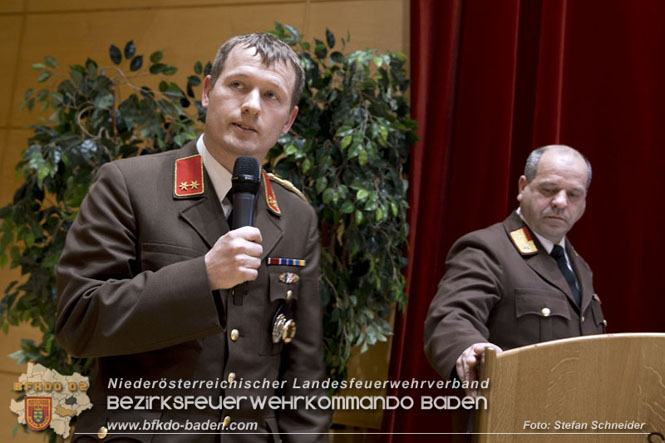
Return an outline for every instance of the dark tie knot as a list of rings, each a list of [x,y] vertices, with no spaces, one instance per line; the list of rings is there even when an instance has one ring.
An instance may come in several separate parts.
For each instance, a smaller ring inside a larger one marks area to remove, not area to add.
[[[553,248],[550,254],[552,257],[558,260],[561,258],[565,257],[563,248],[559,245],[557,243]]]

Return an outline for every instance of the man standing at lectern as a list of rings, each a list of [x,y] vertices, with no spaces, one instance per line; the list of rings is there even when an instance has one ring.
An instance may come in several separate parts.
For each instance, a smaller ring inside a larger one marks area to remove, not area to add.
[[[584,213],[587,194],[591,180],[591,165],[579,151],[565,145],[551,145],[535,149],[528,157],[523,175],[519,178],[517,199],[520,207],[502,222],[464,236],[451,247],[446,264],[447,270],[431,303],[425,324],[425,350],[430,363],[445,378],[459,377],[461,381],[477,380],[477,364],[482,360],[486,347],[492,347],[500,351],[545,341],[583,335],[603,333],[606,325],[598,297],[593,290],[591,268],[573,248],[565,236]]]

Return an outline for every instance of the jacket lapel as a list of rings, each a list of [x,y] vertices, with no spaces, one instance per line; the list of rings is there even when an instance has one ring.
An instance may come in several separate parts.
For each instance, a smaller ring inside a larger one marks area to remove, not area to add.
[[[223,213],[219,199],[204,167],[202,175],[203,193],[197,195],[173,198],[180,207],[180,217],[190,225],[202,238],[210,249],[218,239],[230,230]],[[262,183],[257,194],[256,210],[254,216],[254,225],[261,231],[263,252],[261,258],[262,260],[266,258],[283,236],[282,217],[270,211],[267,201],[266,184],[266,177],[262,176]],[[198,155],[194,141],[182,148],[176,160]],[[180,184],[177,175],[174,171],[174,188]]]
[[[229,227],[225,218],[217,195],[207,173],[203,167],[201,181],[203,192],[197,195],[177,197],[174,192],[174,199],[179,208],[180,217],[192,227],[201,237],[210,249],[220,236],[229,231]],[[179,154],[175,161],[176,163],[183,158],[190,158],[198,154],[195,142],[191,142],[180,150]],[[174,190],[180,185],[178,174],[174,164]]]
[[[261,232],[263,243],[262,242],[263,252],[261,258],[262,262],[266,258],[283,236],[282,217],[270,211],[267,203],[266,184],[266,177],[262,173],[262,184],[257,195],[257,202],[255,214],[254,224]]]
[[[573,295],[571,289],[557,265],[555,259],[548,254],[539,243],[539,253],[535,256],[527,260],[527,264],[544,279],[549,283],[565,293],[565,294],[575,307],[577,305]]]
[[[564,293],[574,306],[577,306],[572,293],[571,289],[557,265],[555,259],[550,256],[534,234],[532,238],[538,250],[536,254],[525,254],[520,252],[525,260],[527,265],[551,285],[555,287]],[[504,226],[509,236],[512,231],[524,228],[529,229],[515,211],[504,221]],[[579,275],[574,266],[575,275]]]
[[[568,255],[579,286],[581,301],[581,312],[585,312],[592,299],[593,293],[593,286],[590,272],[581,272],[580,269],[585,264],[582,264],[582,260],[572,246],[570,242],[566,239],[566,243]]]

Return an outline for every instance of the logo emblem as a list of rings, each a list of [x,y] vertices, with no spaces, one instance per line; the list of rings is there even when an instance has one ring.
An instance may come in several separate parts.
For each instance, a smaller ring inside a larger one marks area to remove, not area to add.
[[[52,398],[48,397],[25,397],[25,408],[26,414],[25,416],[26,422],[29,428],[36,431],[42,431],[48,427],[52,418]]]

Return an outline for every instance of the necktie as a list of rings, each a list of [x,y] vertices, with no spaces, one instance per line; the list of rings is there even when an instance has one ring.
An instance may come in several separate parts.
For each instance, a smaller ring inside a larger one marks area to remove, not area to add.
[[[232,224],[233,209],[231,207],[231,209],[228,214],[227,219],[227,223],[230,229],[233,229]],[[232,207],[233,203],[233,189],[230,189],[226,195],[225,197],[229,202]]]
[[[555,259],[559,268],[566,280],[572,291],[576,304],[580,307],[581,301],[579,291],[577,287],[575,277],[573,273],[568,266],[566,260],[563,248],[558,244],[553,247],[550,255]]]

